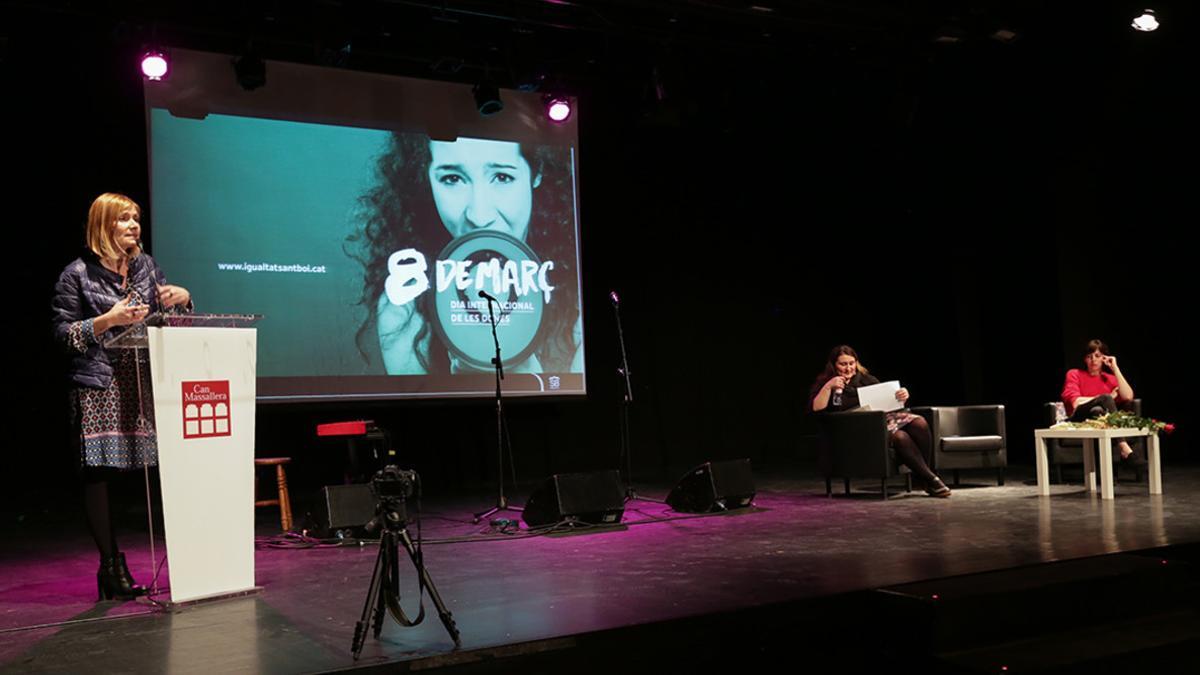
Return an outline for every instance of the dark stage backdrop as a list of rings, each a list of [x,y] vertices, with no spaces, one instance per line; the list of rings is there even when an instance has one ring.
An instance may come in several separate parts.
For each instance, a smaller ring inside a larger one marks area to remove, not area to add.
[[[1178,36],[1150,44],[1111,30],[1095,41],[1075,32],[939,51],[922,42],[894,53],[833,50],[809,57],[753,61],[720,51],[660,56],[669,97],[647,100],[639,55],[609,62],[581,95],[582,298],[587,328],[589,386],[586,400],[512,402],[509,419],[519,478],[616,466],[620,397],[615,324],[607,293],[618,289],[637,398],[631,412],[636,474],[643,479],[672,480],[689,465],[710,458],[748,456],[757,464],[812,472],[812,423],[802,412],[810,385],[833,344],[852,343],[873,372],[909,387],[915,404],[1005,403],[1012,462],[1032,463],[1031,439],[1043,402],[1056,399],[1065,369],[1079,364],[1079,347],[1092,336],[1108,340],[1150,414],[1181,426],[1165,445],[1169,462],[1185,458],[1196,437],[1191,409],[1194,215],[1184,184],[1196,150]],[[6,156],[19,173],[8,181],[16,259],[7,479],[15,496],[43,489],[29,476],[71,475],[60,360],[49,336],[48,301],[54,277],[77,253],[87,206],[101,190],[121,191],[149,203],[142,85],[131,70],[132,48],[113,43],[105,29],[67,24],[58,39],[72,49],[51,53],[33,49],[32,34],[10,35],[4,62]],[[315,423],[364,416],[392,427],[405,462],[423,471],[428,491],[487,486],[496,472],[491,404],[466,402],[266,406],[259,411],[259,452],[296,456],[298,481],[314,485],[340,477],[341,447],[315,439]],[[751,103],[777,94],[783,84],[796,93],[791,106],[772,112]],[[32,70],[33,59],[62,68],[68,76],[47,80]],[[145,222],[152,253],[156,222]]]

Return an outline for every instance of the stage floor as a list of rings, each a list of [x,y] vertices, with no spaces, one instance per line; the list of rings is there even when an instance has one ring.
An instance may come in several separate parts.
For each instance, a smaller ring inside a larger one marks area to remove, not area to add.
[[[434,613],[419,627],[404,628],[387,618],[380,641],[368,636],[360,661],[351,660],[350,647],[378,547],[259,549],[256,554],[258,595],[163,612],[141,603],[95,602],[95,552],[84,531],[24,533],[6,542],[0,564],[0,672],[120,672],[299,673],[406,662],[410,668],[492,658],[571,636],[912,582],[1120,552],[1200,542],[1200,467],[1164,467],[1164,496],[1150,497],[1145,483],[1118,482],[1115,500],[1106,502],[1077,484],[1055,485],[1050,498],[1039,498],[1030,469],[1012,468],[1003,488],[985,473],[964,473],[966,484],[944,501],[916,491],[881,501],[877,487],[861,481],[854,495],[825,498],[823,480],[757,476],[756,508],[724,515],[679,518],[655,502],[630,502],[623,526],[606,530],[537,537],[492,535],[470,522],[470,513],[488,502],[426,498],[422,531],[426,565],[462,632],[462,647],[457,650]],[[133,574],[142,582],[150,578],[149,546],[124,538]],[[406,558],[402,558],[403,608],[415,614],[415,575]],[[666,490],[642,489],[661,496]]]

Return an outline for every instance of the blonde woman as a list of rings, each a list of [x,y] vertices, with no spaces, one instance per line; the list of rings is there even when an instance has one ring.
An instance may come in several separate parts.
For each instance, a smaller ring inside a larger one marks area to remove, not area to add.
[[[89,209],[86,233],[86,251],[63,270],[55,286],[52,303],[54,335],[69,355],[72,418],[77,436],[87,520],[100,555],[97,583],[100,599],[130,599],[146,591],[135,584],[117,544],[109,507],[109,483],[122,471],[155,465],[157,458],[149,368],[146,355],[140,350],[104,348],[103,342],[127,326],[144,320],[151,311],[172,308],[191,309],[191,298],[186,288],[168,284],[155,262],[141,251],[141,209],[133,200],[121,194],[105,193],[96,198]]]

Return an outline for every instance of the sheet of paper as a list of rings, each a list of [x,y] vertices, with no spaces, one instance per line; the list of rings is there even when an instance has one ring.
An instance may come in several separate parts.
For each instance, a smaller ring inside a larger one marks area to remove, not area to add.
[[[857,389],[861,409],[887,412],[903,408],[904,404],[896,399],[896,393],[900,387],[899,381],[889,381],[862,387]]]

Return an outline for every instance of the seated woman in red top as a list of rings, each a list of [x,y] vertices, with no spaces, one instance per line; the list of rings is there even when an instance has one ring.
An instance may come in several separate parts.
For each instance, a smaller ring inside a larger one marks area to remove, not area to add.
[[[851,410],[859,406],[857,388],[880,383],[858,360],[855,350],[846,344],[832,349],[824,371],[816,379],[810,393],[810,409],[814,412],[833,412]],[[887,412],[887,427],[895,457],[924,482],[926,494],[944,499],[951,495],[951,491],[929,467],[931,452],[931,432],[925,419],[906,410]],[[896,399],[905,404],[909,397],[908,389],[900,388],[896,393]]]
[[[1116,411],[1120,405],[1130,403],[1134,397],[1133,389],[1120,370],[1116,357],[1110,354],[1108,346],[1102,340],[1094,339],[1087,343],[1084,355],[1085,369],[1072,369],[1067,372],[1061,396],[1064,405],[1071,421],[1079,422]],[[1120,439],[1119,444],[1122,461],[1137,462],[1139,458],[1135,457],[1129,443]]]

